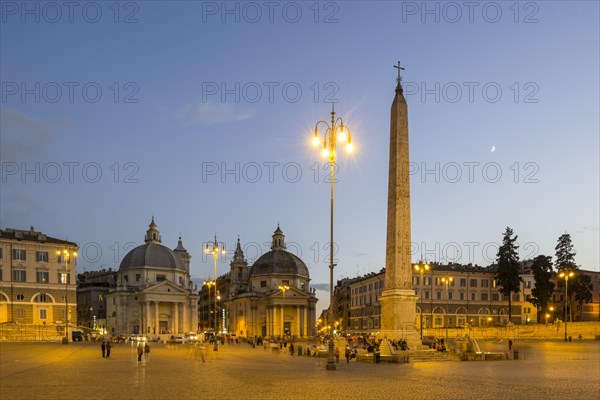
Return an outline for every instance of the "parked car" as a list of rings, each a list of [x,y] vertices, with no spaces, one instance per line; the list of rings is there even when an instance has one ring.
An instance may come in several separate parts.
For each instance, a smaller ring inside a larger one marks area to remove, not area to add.
[[[198,342],[199,339],[197,334],[193,332],[187,332],[184,337],[184,341],[187,343],[194,343]]]
[[[72,334],[72,340],[73,342],[78,341],[83,341],[83,332],[79,331],[73,331]]]
[[[184,337],[181,335],[172,335],[169,340],[172,343],[184,343]]]

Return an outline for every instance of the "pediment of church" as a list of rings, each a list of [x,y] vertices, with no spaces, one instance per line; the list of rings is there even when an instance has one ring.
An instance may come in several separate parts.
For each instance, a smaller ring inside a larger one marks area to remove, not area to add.
[[[169,281],[165,280],[144,288],[141,292],[145,294],[175,294],[188,295],[191,293],[187,290],[181,287],[176,285]]]

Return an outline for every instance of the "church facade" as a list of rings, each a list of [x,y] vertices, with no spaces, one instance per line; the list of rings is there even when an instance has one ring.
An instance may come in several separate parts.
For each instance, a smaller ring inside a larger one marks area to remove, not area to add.
[[[286,250],[285,236],[278,226],[273,235],[271,250],[261,256],[249,267],[243,253],[239,239],[232,260],[227,284],[223,286],[225,297],[224,305],[226,317],[225,323],[227,331],[241,337],[259,337],[268,338],[313,336],[316,317],[316,306],[317,300],[314,289],[310,287],[310,278],[307,266],[301,259]]]
[[[159,335],[180,334],[191,331],[196,332],[198,324],[198,295],[195,287],[190,278],[190,255],[184,247],[180,237],[177,247],[172,250],[161,244],[161,236],[153,217],[145,236],[145,243],[133,249],[123,258],[116,276],[116,287],[106,295],[107,322],[108,334],[148,334]]]

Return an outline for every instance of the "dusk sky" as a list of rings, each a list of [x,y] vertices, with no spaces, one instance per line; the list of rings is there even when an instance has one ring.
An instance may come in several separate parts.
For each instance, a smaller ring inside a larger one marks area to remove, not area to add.
[[[402,62],[405,94],[409,107],[413,260],[418,261],[421,254],[431,261],[491,264],[506,226],[512,227],[519,238],[521,260],[541,254],[553,255],[558,236],[570,232],[581,268],[599,271],[599,3],[595,1],[472,2],[472,9],[460,2],[136,2],[75,2],[72,9],[60,2],[2,2],[0,40],[2,181],[0,223],[1,228],[34,229],[79,243],[78,272],[117,267],[128,250],[140,244],[153,214],[165,246],[175,248],[179,234],[192,257],[191,274],[198,282],[212,274],[212,260],[202,254],[203,245],[215,235],[231,251],[218,265],[218,274],[226,273],[238,234],[250,263],[269,249],[271,236],[279,222],[290,250],[306,261],[319,298],[318,310],[327,307],[329,219],[329,191],[324,160],[309,143],[316,121],[329,118],[332,103],[351,131],[356,151],[350,156],[340,152],[335,202],[336,279],[380,270],[385,265],[385,249],[390,111],[398,61]]]

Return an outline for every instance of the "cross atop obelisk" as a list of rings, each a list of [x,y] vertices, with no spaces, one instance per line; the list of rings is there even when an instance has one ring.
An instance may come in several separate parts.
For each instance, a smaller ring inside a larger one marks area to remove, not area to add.
[[[401,64],[399,60],[398,63],[398,64],[394,66],[392,66],[398,70],[398,75],[396,79],[397,83],[396,89],[398,90],[398,89],[402,90],[401,82],[402,80],[401,74],[401,70],[405,70],[405,68],[400,66],[402,65]]]

